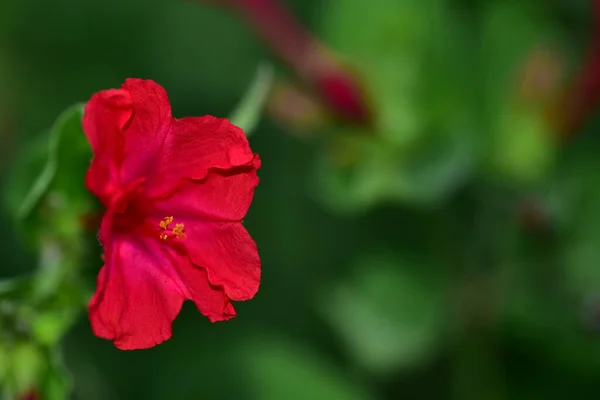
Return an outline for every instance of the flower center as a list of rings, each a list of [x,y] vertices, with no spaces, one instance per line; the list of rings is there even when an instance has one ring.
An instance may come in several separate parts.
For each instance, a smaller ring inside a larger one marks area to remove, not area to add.
[[[167,216],[163,220],[159,222],[159,227],[161,228],[161,232],[158,237],[162,240],[166,240],[170,238],[185,239],[186,237],[184,223],[175,223],[174,227],[170,229],[170,225],[174,222],[174,216]]]

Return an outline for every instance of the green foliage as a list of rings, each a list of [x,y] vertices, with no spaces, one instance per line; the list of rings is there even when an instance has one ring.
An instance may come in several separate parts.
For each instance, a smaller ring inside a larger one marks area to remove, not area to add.
[[[390,375],[398,372],[399,368],[407,369],[426,362],[434,354],[443,330],[444,309],[442,300],[444,296],[443,283],[430,274],[431,267],[400,259],[396,255],[372,253],[365,259],[360,259],[354,269],[355,275],[352,282],[343,283],[327,293],[320,303],[324,305],[325,318],[345,343],[358,364],[376,374]]]
[[[0,311],[4,333],[3,339],[9,343],[7,349],[7,375],[3,381],[12,393],[23,393],[35,388],[44,398],[60,400],[66,398],[71,389],[64,370],[60,365],[59,344],[75,321],[87,296],[80,282],[81,264],[84,260],[86,242],[82,218],[95,210],[95,204],[84,186],[84,175],[91,158],[91,152],[81,126],[84,105],[78,104],[68,109],[59,116],[52,129],[34,140],[25,150],[18,160],[7,188],[5,203],[10,214],[15,217],[14,222],[38,254],[38,268],[32,275],[0,282],[0,299],[6,307],[4,314]]]
[[[17,342],[9,349],[10,369],[10,374],[15,393],[24,393],[37,386],[37,382],[44,368],[44,356],[42,350],[33,343],[25,342]]]
[[[408,149],[399,148],[384,137],[371,132],[354,132],[345,130],[337,133],[317,164],[316,179],[319,197],[335,211],[350,212],[363,211],[371,208],[382,202],[393,202],[398,201],[426,207],[437,204],[449,197],[468,177],[473,163],[470,145],[460,131],[441,133],[431,138],[428,142],[413,146]]]
[[[81,126],[84,105],[78,104],[68,109],[59,116],[52,129],[34,140],[25,148],[14,169],[14,173],[6,186],[6,207],[10,214],[14,216],[28,239],[38,247],[44,246],[44,237],[48,236],[69,242],[73,239],[77,242],[81,229],[81,218],[94,211],[95,205],[92,197],[82,183],[91,157],[91,152]]]
[[[292,400],[312,399],[319,400],[369,400],[374,398],[358,382],[352,383],[349,377],[345,377],[327,360],[317,355],[313,351],[298,344],[281,338],[269,338],[268,340],[262,339],[249,340],[243,350],[246,361],[244,368],[250,388],[254,390],[258,399],[273,400],[285,398]]]

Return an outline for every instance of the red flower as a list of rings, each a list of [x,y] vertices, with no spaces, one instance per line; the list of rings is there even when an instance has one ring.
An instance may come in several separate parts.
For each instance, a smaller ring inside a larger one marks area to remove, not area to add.
[[[114,341],[115,346],[124,350],[150,348],[170,338],[172,321],[176,318],[185,299],[193,300],[199,311],[213,322],[227,320],[237,315],[230,301],[250,300],[258,290],[260,278],[260,263],[256,245],[241,223],[252,201],[260,160],[257,154],[253,154],[243,131],[226,120],[209,116],[173,119],[166,91],[151,80],[128,79],[121,89],[112,89],[96,93],[86,105],[83,126],[95,156],[86,176],[86,186],[106,207],[99,234],[104,250],[105,263],[98,276],[96,292],[88,306],[93,332],[99,337]]]

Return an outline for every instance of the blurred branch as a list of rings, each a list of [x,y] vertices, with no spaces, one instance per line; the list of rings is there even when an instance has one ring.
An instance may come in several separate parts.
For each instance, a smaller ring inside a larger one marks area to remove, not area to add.
[[[600,100],[600,0],[592,0],[594,32],[588,50],[581,67],[568,87],[564,95],[557,104],[555,110],[551,110],[551,114],[557,114],[556,121],[560,139],[564,142],[572,138],[582,127],[596,109]]]
[[[257,33],[273,50],[277,55],[295,71],[297,75],[317,93],[322,101],[335,116],[347,122],[363,125],[371,124],[372,116],[368,104],[366,93],[356,74],[353,73],[336,58],[333,53],[308,32],[297,20],[287,8],[275,0],[207,0],[206,3],[224,5],[241,15]]]
[[[262,110],[272,87],[273,73],[273,69],[271,65],[267,64],[261,64],[258,68],[256,76],[250,87],[232,114],[229,118],[233,124],[242,128],[247,136],[251,135],[259,121]]]

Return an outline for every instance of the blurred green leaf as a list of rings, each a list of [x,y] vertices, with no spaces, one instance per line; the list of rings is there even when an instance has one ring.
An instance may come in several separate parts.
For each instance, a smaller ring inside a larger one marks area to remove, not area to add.
[[[246,135],[250,137],[258,123],[271,88],[273,73],[273,67],[269,64],[261,64],[258,69],[254,80],[236,109],[229,118],[231,123],[243,129]]]
[[[3,280],[0,280],[0,299],[5,298],[13,299],[14,298],[18,298],[23,296],[29,291],[31,287],[32,279],[30,276],[22,276]]]
[[[537,7],[533,7],[521,1],[508,0],[506,1],[493,1],[485,2],[481,5],[482,17],[480,32],[480,39],[483,52],[481,53],[483,69],[485,78],[482,83],[486,96],[487,106],[492,115],[498,110],[503,110],[507,104],[513,100],[514,95],[520,84],[519,78],[528,56],[534,49],[546,44],[556,36],[555,29],[550,19],[544,17],[544,9]]]
[[[469,134],[462,130],[451,132],[440,132],[435,136],[408,149],[401,148],[372,133],[341,132],[330,144],[330,149],[322,155],[316,166],[316,184],[319,198],[335,211],[350,212],[363,211],[377,205],[388,202],[402,202],[421,207],[436,205],[444,201],[460,187],[470,175],[474,162]]]
[[[327,295],[323,298],[319,298],[319,308],[323,310],[325,319],[338,334],[352,356],[360,365],[377,374],[388,375],[402,368],[408,368],[426,362],[437,350],[438,341],[444,330],[443,287],[431,269],[385,253],[374,253],[359,261],[356,266],[354,279],[327,290]]]
[[[533,357],[545,365],[554,364],[575,375],[600,377],[600,341],[598,343],[596,330],[597,318],[596,309],[586,310],[582,297],[575,296],[570,283],[571,288],[549,286],[547,274],[556,274],[548,265],[542,265],[543,273],[528,279],[521,277],[512,280],[506,290],[503,314],[503,326],[501,331],[506,339],[515,341]],[[531,265],[522,263],[513,266],[515,271],[525,271],[524,274],[530,273]],[[591,280],[597,284],[597,276]],[[590,311],[592,312],[589,317],[584,314]],[[563,279],[558,274],[554,279]],[[583,288],[588,290],[589,286]]]
[[[61,400],[68,399],[72,389],[72,382],[71,377],[64,365],[60,352],[60,348],[50,348],[49,353],[49,360],[47,370],[41,382],[40,388],[41,396],[44,400]]]
[[[495,174],[501,174],[513,181],[531,183],[547,177],[553,162],[555,146],[550,128],[540,115],[516,111],[512,111],[505,114],[500,118],[496,127],[496,133],[491,156],[488,160],[490,166]]]
[[[561,255],[564,283],[567,290],[576,298],[580,300],[595,297],[600,293],[600,248],[597,244],[600,239],[600,187],[597,183],[600,166],[600,159],[597,153],[598,146],[589,139],[584,139],[565,149],[558,170],[554,174],[548,186],[554,189],[554,204],[558,204],[561,208],[554,206],[560,219],[559,231],[564,240]],[[595,126],[592,138],[597,137]]]
[[[412,0],[391,2],[386,0],[376,0],[369,2],[368,6],[330,0],[321,2],[319,6],[320,28],[324,38],[332,47],[341,52],[351,65],[365,80],[365,85],[372,94],[372,107],[377,113],[377,129],[391,141],[399,145],[409,145],[418,139],[424,122],[416,99],[422,85],[421,69],[427,42],[430,37],[428,28],[430,16],[437,0],[422,2]],[[360,20],[360,28],[356,27]]]
[[[449,25],[447,0],[406,0],[400,1],[376,0],[360,5],[349,2],[330,1],[319,2],[320,28],[327,42],[335,49],[341,52],[352,68],[358,70],[371,96],[376,116],[376,131],[394,146],[408,147],[429,137],[430,115],[438,113],[452,113],[457,108],[464,107],[462,97],[468,90],[458,84],[470,69],[467,60],[457,54],[459,50],[466,55],[464,48],[456,48],[458,31],[465,23]],[[451,130],[450,126],[441,126],[441,130]],[[457,80],[450,74],[451,70],[454,75],[459,75]],[[448,90],[450,84],[454,90]],[[360,28],[356,28],[359,20]]]
[[[22,341],[15,344],[10,350],[10,373],[16,393],[22,393],[36,386],[45,367],[45,359],[42,348],[32,342]]]
[[[64,250],[56,240],[47,239],[42,242],[40,252],[38,268],[34,277],[32,295],[32,300],[45,300],[50,296],[55,293],[65,277],[69,272],[69,266],[76,260],[69,260],[65,258]]]
[[[17,212],[18,218],[24,218],[28,216],[42,197],[48,190],[53,179],[55,178],[59,163],[71,160],[64,160],[61,156],[80,149],[76,145],[82,141],[73,140],[77,134],[83,135],[83,131],[81,127],[81,121],[83,114],[83,104],[78,104],[66,110],[66,111],[59,116],[55,124],[49,134],[50,137],[47,160],[46,164],[29,191]],[[60,148],[61,142],[69,144],[61,146],[64,148],[68,147],[70,152],[65,152]]]
[[[0,386],[4,386],[6,380],[8,376],[9,370],[10,356],[9,351],[7,347],[4,343],[0,342]]]
[[[40,171],[44,169],[47,162],[50,139],[48,132],[44,132],[25,143],[23,147],[17,156],[7,177],[8,178],[3,191],[3,199],[5,207],[9,215],[15,219],[19,216],[19,211],[23,206],[24,200],[30,192],[32,184],[39,178]]]
[[[374,398],[370,393],[350,376],[345,376],[339,371],[327,360],[319,356],[309,348],[300,346],[297,342],[287,341],[281,338],[262,338],[248,340],[243,349],[245,374],[248,386],[253,389],[254,398],[264,400],[303,400],[307,399],[322,400],[369,400]]]
[[[488,117],[491,122],[491,134],[487,143],[489,155],[483,157],[492,174],[519,183],[532,183],[544,179],[553,164],[556,149],[553,129],[550,125],[545,111],[547,99],[541,99],[526,105],[520,104],[528,60],[543,46],[550,44],[556,35],[556,28],[552,26],[539,10],[517,1],[486,2],[483,6],[482,36],[484,80],[482,84]],[[536,78],[540,79],[542,72],[537,71]]]
[[[376,120],[374,129],[357,133],[342,129],[335,133],[330,152],[321,158],[317,167],[317,190],[320,196],[332,209],[351,212],[364,210],[385,202],[402,202],[425,207],[444,201],[469,177],[477,160],[474,140],[479,128],[477,119],[473,118],[473,92],[463,84],[473,77],[472,52],[464,45],[458,46],[457,38],[468,40],[470,32],[465,26],[465,21],[455,22],[453,9],[446,0],[402,1],[375,0],[366,5],[359,5],[346,2],[324,1],[321,5],[322,31],[334,48],[343,52],[344,56],[365,78],[367,87],[372,91]],[[337,161],[338,153],[351,153],[352,160],[347,163]],[[356,29],[356,21],[360,21],[361,29]]]
[[[569,238],[565,245],[564,258],[565,266],[564,270],[567,287],[580,298],[600,295],[600,250],[598,244],[600,240],[600,192],[596,187],[596,173],[593,179],[587,181],[586,190],[578,205],[575,217],[568,232]]]
[[[71,326],[77,316],[77,312],[73,309],[53,310],[45,311],[34,317],[31,328],[32,329],[32,333],[36,340],[43,345],[52,346],[56,345],[62,338],[66,332]]]
[[[35,244],[36,249],[43,246],[48,237],[74,248],[82,247],[78,244],[81,238],[83,217],[93,212],[97,204],[85,186],[84,177],[92,157],[91,150],[81,124],[83,105],[78,103],[61,114],[50,132],[44,135],[24,149],[22,160],[18,165],[8,187],[7,204],[11,213],[17,217],[19,230],[27,240]],[[33,182],[26,179],[35,175],[29,170],[34,168],[37,174]],[[41,158],[45,158],[45,162],[41,167],[39,162]],[[29,187],[26,192],[22,189]],[[41,147],[45,144],[46,148]]]

